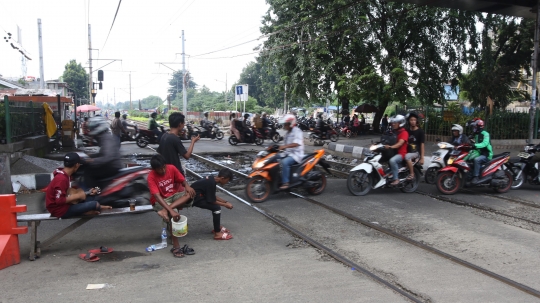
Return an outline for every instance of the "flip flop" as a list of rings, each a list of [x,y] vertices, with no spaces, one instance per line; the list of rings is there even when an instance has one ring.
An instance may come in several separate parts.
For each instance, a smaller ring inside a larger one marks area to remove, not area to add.
[[[182,247],[182,249],[184,254],[187,255],[194,255],[195,253],[194,249],[190,248],[187,244]]]
[[[408,175],[406,178],[406,180],[410,181],[415,179],[415,176],[411,175]]]
[[[228,240],[233,239],[233,236],[229,233],[223,233],[221,237],[219,238],[214,238],[214,240]]]
[[[226,233],[230,233],[230,230],[229,230],[222,226],[220,232]],[[215,234],[215,231],[213,230],[212,229],[211,233]]]
[[[174,247],[170,250],[171,252],[175,258],[183,258],[184,256],[183,248],[177,247],[179,248],[174,248]]]
[[[114,249],[103,246],[100,246],[102,247],[94,249],[88,251],[89,253],[96,254],[105,254],[112,253]]]
[[[100,260],[101,259],[94,254],[89,252],[85,254],[79,254],[79,258],[85,261],[90,262],[95,262]]]

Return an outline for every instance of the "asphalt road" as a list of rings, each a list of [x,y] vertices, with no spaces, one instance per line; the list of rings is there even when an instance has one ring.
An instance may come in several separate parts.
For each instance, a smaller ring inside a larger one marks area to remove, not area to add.
[[[214,302],[406,302],[403,297],[354,270],[343,265],[291,235],[237,200],[219,194],[234,205],[234,210],[222,210],[222,223],[233,232],[234,239],[227,241],[213,241],[211,233],[211,212],[194,208],[182,212],[188,217],[189,233],[180,242],[194,248],[197,254],[179,259],[173,257],[168,249],[147,254],[143,248],[158,241],[162,221],[153,213],[94,219],[43,250],[41,259],[31,262],[26,259],[29,248],[29,235],[20,236],[22,263],[0,271],[0,302],[70,302],[77,301],[100,302],[174,302],[179,301]],[[329,179],[325,193],[311,198],[393,230],[535,289],[540,289],[540,238],[538,228],[468,207],[463,207],[415,193],[405,194],[397,190],[383,189],[375,190],[363,197],[350,196],[344,179]],[[540,302],[537,298],[483,275],[390,237],[287,194],[275,194],[266,202],[258,205],[294,227],[426,302]],[[477,193],[494,193],[486,189],[478,189],[473,193],[461,192],[454,197],[540,221],[536,210]],[[253,145],[230,146],[226,141],[202,140],[196,143],[194,153],[253,153],[264,148]],[[85,262],[77,258],[78,254],[103,245],[115,248],[115,252],[94,263]],[[38,237],[42,240],[73,222],[69,220],[41,223]],[[538,199],[538,189],[527,184],[523,189],[510,192],[504,195],[536,203]],[[125,157],[154,153],[150,148],[142,149],[131,143],[124,143],[121,150]],[[90,283],[105,283],[108,287],[98,290],[85,290]],[[420,190],[437,194],[436,187],[421,183]],[[306,152],[321,147],[306,146]],[[237,194],[244,196],[243,190],[238,189]]]

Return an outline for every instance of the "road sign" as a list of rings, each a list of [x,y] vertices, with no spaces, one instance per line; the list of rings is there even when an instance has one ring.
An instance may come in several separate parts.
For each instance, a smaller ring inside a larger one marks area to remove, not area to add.
[[[235,101],[244,101],[244,102],[248,100],[248,85],[246,84],[244,85],[237,85],[235,88]]]

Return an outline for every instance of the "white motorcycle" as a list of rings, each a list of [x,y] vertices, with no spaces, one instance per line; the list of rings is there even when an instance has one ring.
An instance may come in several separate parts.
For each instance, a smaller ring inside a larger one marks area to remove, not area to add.
[[[365,153],[364,163],[356,166],[350,171],[347,181],[347,186],[352,195],[361,196],[366,195],[371,189],[375,189],[383,187],[398,188],[403,192],[410,193],[414,192],[418,187],[422,173],[422,168],[419,162],[419,158],[415,159],[413,163],[414,167],[414,172],[415,178],[412,180],[406,180],[410,173],[405,161],[402,162],[402,166],[399,170],[399,184],[395,186],[389,185],[392,183],[391,172],[389,167],[385,169],[380,162],[383,156],[382,154],[385,149],[383,144],[379,143],[370,146],[370,152]]]
[[[425,173],[425,182],[428,184],[435,184],[438,173],[442,168],[446,167],[448,160],[450,156],[450,151],[454,149],[454,145],[446,142],[438,142],[437,144],[440,149],[432,153],[431,162]]]

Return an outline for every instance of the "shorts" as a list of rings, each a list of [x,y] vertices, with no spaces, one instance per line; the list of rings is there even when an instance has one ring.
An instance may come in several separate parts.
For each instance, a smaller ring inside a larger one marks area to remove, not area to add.
[[[170,205],[176,200],[182,197],[186,194],[186,193],[185,189],[184,191],[175,193],[175,194],[171,196],[164,199],[165,202],[169,205]],[[157,212],[163,209],[163,208],[156,200],[156,202],[153,206],[153,210]],[[185,205],[184,207],[186,207]]]
[[[408,153],[406,154],[404,159],[407,161],[411,161],[411,160],[419,157],[419,153],[418,152],[414,152],[412,153]]]

